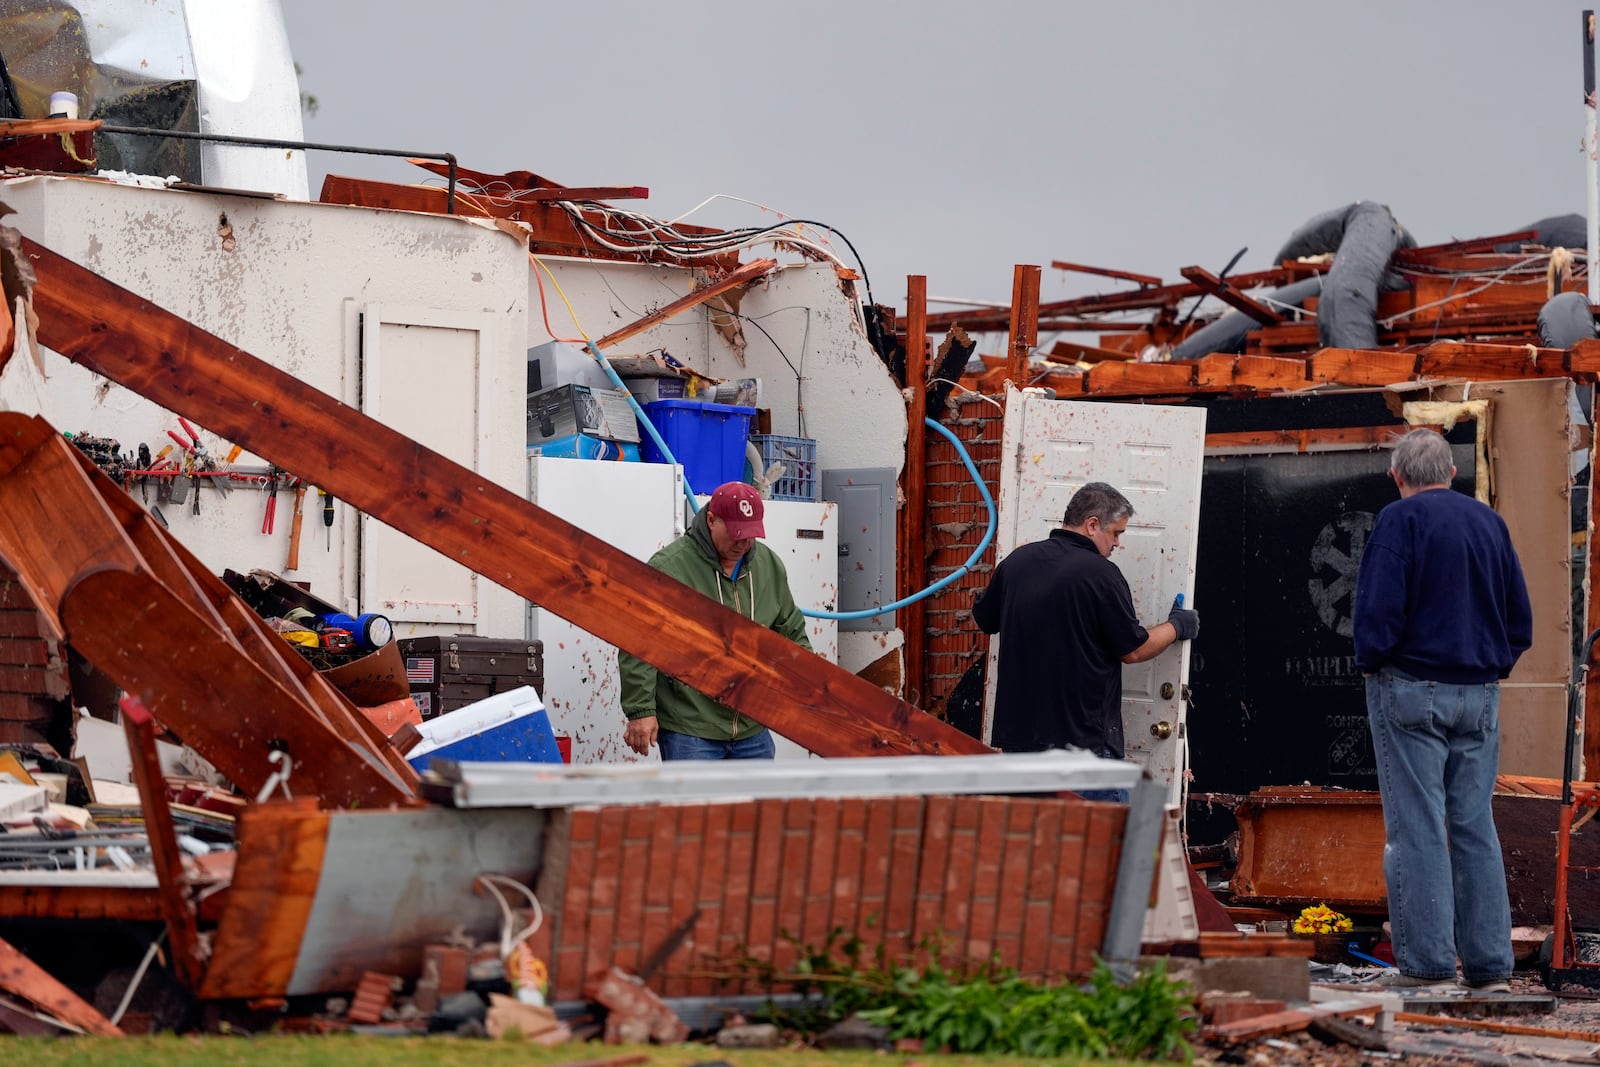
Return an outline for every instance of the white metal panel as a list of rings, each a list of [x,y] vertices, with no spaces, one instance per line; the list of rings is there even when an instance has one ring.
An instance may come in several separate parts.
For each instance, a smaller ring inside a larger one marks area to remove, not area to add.
[[[490,349],[486,317],[421,308],[367,304],[362,315],[361,409],[373,418],[478,473],[488,473],[490,450],[485,416],[493,404],[487,388],[491,379],[482,363]],[[361,608],[387,614],[401,634],[433,632],[474,633],[479,623],[480,577],[466,567],[378,521],[364,516],[361,522],[359,585]]]
[[[683,532],[681,467],[674,465],[570,459],[529,456],[530,501],[638,559],[645,560]],[[615,647],[548,610],[530,604],[527,636],[543,643],[545,686],[544,699],[555,733],[572,737],[574,764],[640,760],[623,742],[624,722]],[[649,760],[660,759],[653,750]]]
[[[765,541],[785,562],[792,594],[802,610],[836,610],[839,581],[837,534],[837,505],[833,502],[766,501],[764,514]],[[815,652],[831,663],[838,663],[838,620],[813,618],[808,620],[807,635]],[[809,753],[798,744],[774,733],[776,756],[781,759],[806,757]]]
[[[625,804],[802,797],[849,797],[1053,792],[1082,789],[1129,788],[1140,774],[1131,762],[1103,759],[1081,751],[1053,751],[1041,753],[932,756],[846,757],[803,763],[780,761],[754,775],[745,761],[681,761],[655,765],[613,766],[568,766],[547,763],[439,761],[432,765],[452,787],[456,808],[534,807],[549,808],[594,804]]]
[[[1018,545],[1042,539],[1060,525],[1069,497],[1086,482],[1104,481],[1119,489],[1136,509],[1113,559],[1129,583],[1138,617],[1147,624],[1165,620],[1175,594],[1182,592],[1192,602],[1205,422],[1204,410],[1164,406],[1053,400],[1013,391],[1008,392],[1002,444],[997,560]],[[1169,788],[1169,803],[1180,803],[1187,756],[1185,729],[1189,642],[1181,642],[1152,660],[1123,668],[1123,716],[1127,757]],[[985,707],[984,737],[991,731],[999,637],[991,640]]]

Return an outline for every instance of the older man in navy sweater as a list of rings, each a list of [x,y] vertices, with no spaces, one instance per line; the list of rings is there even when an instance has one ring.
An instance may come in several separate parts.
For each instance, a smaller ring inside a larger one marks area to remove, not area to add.
[[[1522,572],[1504,521],[1489,507],[1449,488],[1455,473],[1449,444],[1434,430],[1407,433],[1393,450],[1390,471],[1402,499],[1382,509],[1361,558],[1354,610],[1355,659],[1366,678],[1366,698],[1381,790],[1387,838],[1384,856],[1391,934],[1398,970],[1385,983],[1405,988],[1455,984],[1458,958],[1464,986],[1481,991],[1506,992],[1513,963],[1507,883],[1490,803],[1499,761],[1499,684],[1532,642],[1532,615]]]

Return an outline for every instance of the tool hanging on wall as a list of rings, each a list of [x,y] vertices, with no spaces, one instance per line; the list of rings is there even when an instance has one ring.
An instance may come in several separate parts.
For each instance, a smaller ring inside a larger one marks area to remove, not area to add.
[[[294,502],[288,550],[286,559],[285,570],[290,571],[298,569],[303,517],[303,505],[306,492],[306,486],[297,479],[294,491]]]
[[[273,533],[275,524],[276,502],[281,481],[279,469],[272,466],[263,485],[266,495],[266,501],[261,532],[269,536]]]
[[[331,551],[331,532],[334,522],[334,501],[330,493],[324,488],[319,488],[318,492],[322,502],[322,521],[325,528],[325,551]]]

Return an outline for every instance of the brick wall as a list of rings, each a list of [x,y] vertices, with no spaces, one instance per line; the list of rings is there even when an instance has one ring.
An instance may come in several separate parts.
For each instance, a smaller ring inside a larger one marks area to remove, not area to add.
[[[930,432],[926,440],[927,579],[930,584],[945,577],[965,563],[985,530],[987,515],[976,486],[954,447],[943,436]],[[970,666],[987,654],[988,640],[970,620],[971,604],[987,585],[995,562],[992,543],[977,568],[928,599],[925,611],[924,679],[927,693],[907,695],[925,709],[942,709],[956,683]],[[964,445],[993,496],[998,494],[1003,411],[983,398],[963,392],[948,401],[949,414],[941,421]]]
[[[649,982],[664,997],[766,992],[765,987],[723,979],[718,961],[746,953],[784,969],[795,962],[802,945],[821,947],[835,928],[860,937],[870,960],[880,947],[888,958],[904,962],[926,957],[922,946],[934,945],[945,964],[986,963],[992,956],[1033,976],[1087,975],[1103,938],[1127,808],[1078,798],[936,797],[800,799],[573,809],[556,813],[548,828],[537,889],[547,920],[532,942],[536,953],[549,962],[555,1000],[579,999],[586,983],[613,964],[634,972],[699,908],[692,930]]]
[[[33,744],[58,742],[60,738],[51,738],[52,725],[68,693],[64,660],[58,643],[45,637],[43,619],[13,572],[0,565],[0,744]]]

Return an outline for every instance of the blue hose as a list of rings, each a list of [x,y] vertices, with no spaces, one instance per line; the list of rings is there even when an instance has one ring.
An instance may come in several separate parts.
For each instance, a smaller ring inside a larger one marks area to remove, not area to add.
[[[922,590],[895,602],[874,608],[842,612],[815,611],[802,609],[802,615],[809,618],[844,620],[870,618],[888,613],[932,595],[969,573],[978,562],[994,537],[997,525],[997,513],[992,497],[969,455],[957,437],[943,425],[931,419],[925,419],[925,424],[944,436],[953,444],[979,491],[987,511],[987,529],[981,541],[966,562],[950,574]]]
[[[840,620],[870,618],[889,613],[932,595],[969,573],[979,561],[993,539],[997,526],[997,512],[991,495],[970,456],[958,438],[943,425],[931,419],[925,419],[925,425],[942,435],[952,443],[979,491],[987,512],[987,529],[979,544],[966,562],[950,574],[922,590],[892,603],[873,608],[842,612],[802,610],[804,617]],[[667,463],[677,463],[671,450],[600,348],[590,340],[587,346],[616,389],[626,398],[638,421],[661,452]],[[685,472],[683,487],[692,513],[698,512],[701,506]]]

